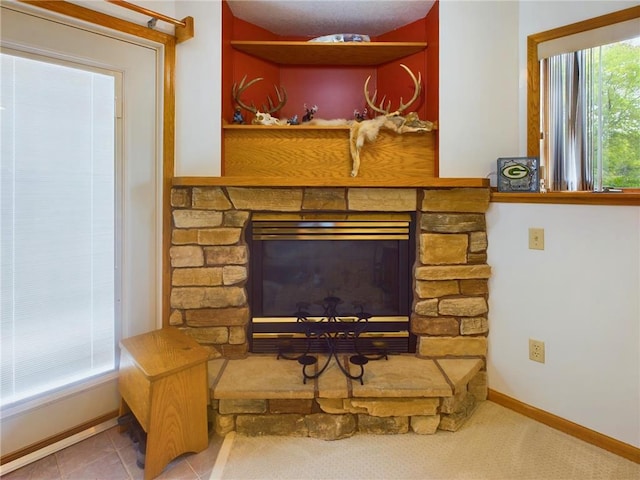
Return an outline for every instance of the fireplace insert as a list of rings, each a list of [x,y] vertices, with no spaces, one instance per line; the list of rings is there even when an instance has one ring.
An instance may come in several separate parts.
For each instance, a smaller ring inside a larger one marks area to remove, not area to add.
[[[257,353],[282,353],[283,349],[295,352],[308,347],[308,328],[301,324],[301,311],[305,312],[305,321],[326,321],[325,299],[329,297],[340,299],[336,308],[339,321],[353,321],[367,317],[367,324],[359,339],[360,345],[374,352],[382,350],[389,353],[415,352],[415,339],[409,332],[409,316],[412,300],[412,270],[415,257],[414,219],[412,214],[318,213],[290,214],[256,214],[251,219],[248,235],[251,261],[249,290],[252,319],[250,330],[250,349]],[[346,348],[353,343],[346,341],[338,349]],[[322,350],[322,342],[318,342],[317,348]]]

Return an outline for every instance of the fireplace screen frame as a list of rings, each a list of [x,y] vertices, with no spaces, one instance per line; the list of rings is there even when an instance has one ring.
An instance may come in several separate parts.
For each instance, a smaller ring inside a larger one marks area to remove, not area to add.
[[[308,212],[296,214],[255,212],[249,222],[246,237],[250,247],[250,275],[248,290],[252,315],[248,331],[250,351],[254,353],[278,353],[280,343],[289,342],[302,344],[305,340],[304,330],[297,320],[293,306],[290,316],[273,316],[263,315],[263,278],[262,267],[264,242],[275,240],[396,240],[398,247],[398,286],[399,303],[398,311],[390,315],[375,315],[370,318],[362,339],[364,345],[383,342],[389,345],[388,349],[390,353],[416,352],[416,336],[410,333],[409,324],[413,298],[412,274],[416,257],[415,212],[355,213]],[[347,320],[353,312],[354,307],[345,303],[343,315]],[[308,317],[313,321],[322,320],[322,315]],[[322,298],[302,300],[311,303],[322,300]],[[327,295],[334,294],[328,291]]]

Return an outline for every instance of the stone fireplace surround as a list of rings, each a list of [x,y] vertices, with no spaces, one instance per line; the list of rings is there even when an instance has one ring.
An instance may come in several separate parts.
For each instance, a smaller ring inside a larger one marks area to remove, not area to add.
[[[486,398],[486,361],[488,326],[488,283],[490,268],[487,264],[487,242],[485,213],[489,205],[490,190],[484,187],[425,187],[415,188],[174,186],[171,192],[172,226],[170,254],[171,262],[170,325],[179,329],[210,349],[212,362],[209,369],[216,372],[211,379],[212,404],[216,413],[216,429],[221,433],[234,430],[250,434],[274,433],[301,435],[298,429],[282,431],[283,415],[294,414],[282,409],[282,402],[299,402],[290,385],[283,387],[289,394],[278,391],[230,392],[224,376],[227,370],[238,381],[238,368],[248,363],[237,359],[250,359],[247,330],[251,317],[246,287],[250,273],[248,245],[244,233],[252,212],[416,212],[417,251],[413,279],[414,300],[410,321],[410,329],[417,337],[417,346],[411,362],[432,361],[451,388],[430,394],[421,388],[391,386],[402,393],[391,393],[387,384],[376,385],[375,367],[371,367],[372,387],[360,400],[359,408],[350,406],[355,392],[350,383],[341,397],[344,408],[322,406],[321,392],[315,386],[315,403],[295,414],[309,419],[318,414],[332,416],[330,431],[335,432],[347,416],[359,411],[355,431],[371,431],[369,427],[358,430],[357,424],[370,425],[361,415],[382,423],[372,429],[378,433],[397,433],[397,422],[387,431],[388,417],[398,418],[405,416],[414,431],[421,430],[425,416],[403,407],[393,416],[393,406],[387,405],[383,416],[362,409],[362,402],[378,402],[387,395],[404,402],[436,401],[429,414],[429,425],[450,430],[456,430],[471,412],[476,401]],[[317,437],[340,438],[345,434],[327,434],[326,426]],[[408,361],[405,356],[391,361]]]

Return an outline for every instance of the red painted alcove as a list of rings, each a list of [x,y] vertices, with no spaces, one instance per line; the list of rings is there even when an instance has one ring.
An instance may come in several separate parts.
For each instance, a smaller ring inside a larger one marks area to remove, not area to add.
[[[419,99],[404,112],[416,111],[423,120],[438,121],[439,61],[439,4],[437,0],[425,18],[371,39],[376,42],[425,42],[429,45],[424,51],[381,65],[368,67],[348,66],[277,65],[233,49],[230,44],[231,40],[270,41],[305,41],[309,38],[279,36],[259,27],[234,17],[225,0],[222,6],[222,40],[222,106],[223,122],[231,123],[235,106],[232,97],[232,85],[240,82],[246,74],[248,81],[259,76],[264,79],[251,86],[241,97],[246,104],[254,103],[258,108],[267,103],[268,96],[277,103],[275,86],[284,87],[288,95],[287,104],[274,115],[285,119],[297,115],[301,121],[305,107],[319,106],[315,118],[329,119],[340,118],[353,119],[355,109],[362,111],[366,106],[363,89],[366,78],[370,75],[369,90],[371,96],[378,89],[378,105],[383,96],[390,100],[392,111],[397,108],[401,99],[407,100],[413,95],[413,85],[408,73],[399,66],[403,63],[416,74],[421,71],[423,88]],[[242,111],[248,124],[252,117],[250,113]],[[369,112],[369,117],[375,116],[375,112]]]

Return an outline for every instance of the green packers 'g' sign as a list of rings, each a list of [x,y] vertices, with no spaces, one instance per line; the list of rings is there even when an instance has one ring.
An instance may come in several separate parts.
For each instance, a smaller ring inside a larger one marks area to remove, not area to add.
[[[499,192],[538,192],[540,187],[538,157],[514,157],[512,158],[497,158],[497,186]]]

